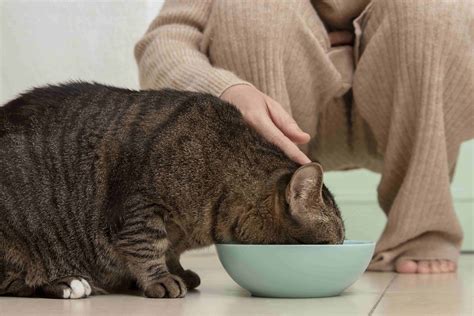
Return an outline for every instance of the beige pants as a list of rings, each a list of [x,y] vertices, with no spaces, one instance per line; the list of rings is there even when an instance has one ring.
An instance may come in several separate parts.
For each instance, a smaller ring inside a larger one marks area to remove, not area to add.
[[[369,268],[373,270],[393,270],[396,260],[401,258],[457,260],[462,239],[462,232],[453,208],[450,185],[460,145],[464,141],[474,137],[473,121],[474,97],[474,2],[470,0],[373,0],[353,23],[357,37],[354,47],[330,48],[326,26],[308,1],[295,7],[288,24],[288,14],[279,16],[276,12],[267,17],[264,12],[271,12],[272,1],[261,1],[261,10],[239,13],[245,6],[234,5],[231,15],[248,17],[229,26],[222,14],[229,14],[229,2],[215,5],[209,19],[211,26],[205,34],[209,47],[208,54],[214,66],[232,71],[281,103],[293,116],[302,128],[313,136],[309,145],[302,147],[311,158],[321,161],[326,170],[367,168],[382,174],[378,190],[379,203],[389,219],[376,248],[376,253]],[[268,18],[270,28],[257,28],[248,21]],[[234,38],[242,38],[241,33],[246,33],[250,44],[232,42]],[[251,70],[259,65],[265,69],[264,73]],[[279,58],[269,58],[275,51],[279,52]]]

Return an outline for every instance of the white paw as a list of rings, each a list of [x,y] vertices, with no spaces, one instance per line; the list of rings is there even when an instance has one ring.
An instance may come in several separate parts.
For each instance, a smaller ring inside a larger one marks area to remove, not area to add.
[[[71,293],[71,289],[69,288],[65,288],[67,289],[63,289],[63,298],[66,299],[70,298]]]
[[[89,284],[85,279],[81,278],[79,279],[75,279],[70,282],[69,287],[69,288],[63,290],[63,298],[68,299],[75,299],[82,298],[90,296],[91,292],[92,292],[91,288]]]
[[[88,282],[84,279],[80,278],[82,279],[80,279],[82,284],[83,284],[85,291],[85,296],[87,297],[91,295],[92,291],[91,287]]]

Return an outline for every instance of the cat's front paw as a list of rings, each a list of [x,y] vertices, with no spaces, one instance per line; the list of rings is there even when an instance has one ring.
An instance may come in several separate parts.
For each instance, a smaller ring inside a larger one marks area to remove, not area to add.
[[[185,270],[180,276],[183,280],[186,285],[187,289],[189,290],[197,288],[200,285],[201,281],[199,275],[194,272],[195,271],[189,270]]]
[[[41,296],[54,298],[73,299],[85,298],[91,295],[92,291],[91,287],[88,282],[88,281],[83,278],[79,277],[66,277],[55,282],[51,284],[45,285],[38,289],[38,293]]]
[[[178,276],[170,274],[158,280],[147,287],[144,292],[145,296],[152,298],[181,298],[185,296],[187,292],[186,286],[182,279]]]

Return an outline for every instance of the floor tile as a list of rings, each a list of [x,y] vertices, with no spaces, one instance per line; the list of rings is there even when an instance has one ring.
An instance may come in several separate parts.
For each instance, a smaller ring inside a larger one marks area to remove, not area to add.
[[[0,298],[0,315],[46,315],[50,316],[63,315],[101,315],[105,316],[128,315],[140,316],[157,315],[268,315],[367,315],[380,297],[380,294],[392,278],[392,274],[367,273],[342,295],[338,297],[315,299],[279,299],[251,297],[249,293],[241,288],[229,277],[220,264],[216,255],[212,250],[183,256],[183,266],[197,272],[201,277],[202,283],[198,290],[192,291],[183,299],[149,299],[134,295],[115,295],[97,296],[82,300],[71,301],[23,298]]]
[[[248,292],[240,288],[225,272],[212,249],[202,252],[194,253],[183,256],[183,265],[201,275],[202,283],[198,290],[189,292],[185,299],[149,299],[136,295],[111,295],[97,296],[82,300],[61,300],[0,297],[0,315],[16,316],[21,315],[53,316],[60,315],[80,316],[85,315],[99,315],[104,316],[129,315],[140,316],[171,315],[175,316],[184,315],[297,315],[368,315],[373,309],[373,315],[462,315],[472,313],[472,284],[473,276],[474,256],[462,256],[459,274],[431,276],[412,275],[408,276],[391,273],[366,273],[352,286],[339,297],[316,299],[276,299],[251,297]]]
[[[451,293],[447,292],[443,293],[435,292],[409,293],[397,292],[399,293],[386,293],[380,301],[372,315],[396,315],[405,316],[440,315],[447,316],[464,315],[473,315],[473,298],[462,295],[458,293]]]
[[[472,292],[474,288],[474,255],[465,254],[461,256],[457,273],[436,274],[430,275],[431,274],[398,275],[387,291],[387,293],[398,292],[408,292],[412,293],[425,292],[451,292],[464,293],[464,295],[472,296]]]
[[[474,315],[473,303],[474,299],[474,295],[473,291],[474,287],[474,255],[465,254],[461,256],[459,263],[458,273],[426,275],[415,274],[413,275],[404,275],[400,274],[395,277],[378,304],[374,310],[374,315]]]

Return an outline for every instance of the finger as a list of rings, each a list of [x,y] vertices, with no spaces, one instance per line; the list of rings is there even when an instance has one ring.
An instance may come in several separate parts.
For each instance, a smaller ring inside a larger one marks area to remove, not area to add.
[[[293,142],[289,139],[274,125],[272,121],[268,120],[264,120],[257,125],[260,133],[269,141],[278,147],[292,160],[300,164],[310,163],[311,161]]]
[[[301,129],[293,118],[284,110],[282,106],[275,101],[271,99],[267,100],[267,107],[269,111],[270,116],[275,125],[280,129],[282,133],[286,136],[292,141],[298,144],[303,144],[307,143],[310,139],[310,135],[301,130]]]
[[[346,31],[334,31],[336,32],[331,32],[328,34],[331,45],[332,46],[345,45],[349,45],[353,43],[354,39],[354,34],[350,32]]]

